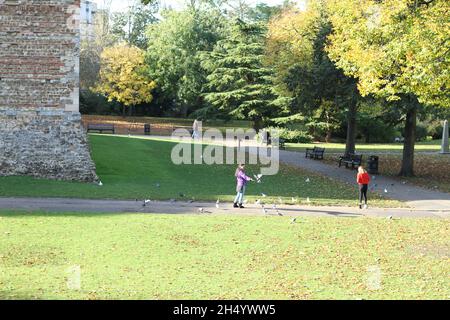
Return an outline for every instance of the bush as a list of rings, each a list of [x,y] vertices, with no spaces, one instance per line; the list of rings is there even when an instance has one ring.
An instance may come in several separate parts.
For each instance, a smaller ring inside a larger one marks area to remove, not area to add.
[[[280,139],[284,139],[286,142],[303,143],[309,143],[313,141],[313,137],[306,131],[295,129],[286,128],[280,127],[269,127],[264,129],[264,130],[269,132],[273,132],[274,130],[278,131],[279,137]],[[273,135],[272,133],[270,134]]]

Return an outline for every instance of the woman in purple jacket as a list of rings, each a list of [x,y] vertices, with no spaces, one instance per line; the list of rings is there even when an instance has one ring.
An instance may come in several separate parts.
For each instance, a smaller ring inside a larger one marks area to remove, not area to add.
[[[234,201],[234,208],[244,208],[243,204],[243,200],[246,188],[248,181],[253,181],[253,179],[245,174],[245,164],[240,164],[238,168],[236,170],[235,175],[237,179],[237,185],[236,189],[237,195]]]

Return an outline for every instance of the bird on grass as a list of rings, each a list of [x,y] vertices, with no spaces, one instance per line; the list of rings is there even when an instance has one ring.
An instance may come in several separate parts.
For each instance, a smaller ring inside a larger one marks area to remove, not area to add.
[[[293,218],[292,220],[291,218],[291,224],[295,224],[297,222],[297,218]]]
[[[261,193],[262,198],[263,197],[267,197],[267,195],[263,193]]]
[[[204,213],[204,209],[203,208],[199,208],[198,210],[200,213]]]
[[[276,211],[278,215],[279,216],[283,216],[283,214],[278,210],[276,210]]]
[[[308,183],[310,182],[310,178],[308,178],[304,181]]]
[[[99,186],[103,186],[103,184],[100,180],[98,183]]]
[[[216,202],[216,208],[219,209],[220,207],[220,202],[219,198]]]

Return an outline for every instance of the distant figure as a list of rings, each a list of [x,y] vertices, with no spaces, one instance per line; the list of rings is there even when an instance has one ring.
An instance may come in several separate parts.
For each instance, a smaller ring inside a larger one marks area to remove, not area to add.
[[[370,176],[364,168],[363,166],[358,167],[357,182],[359,186],[359,208],[362,209],[363,207],[363,197],[364,199],[364,209],[367,209],[367,198],[368,186],[371,180]]]
[[[193,139],[197,139],[199,136],[199,123],[198,119],[195,119],[194,123],[193,124],[193,130],[192,137]]]
[[[237,185],[236,189],[237,195],[234,201],[234,208],[244,208],[243,203],[243,199],[245,194],[246,186],[248,182],[249,181],[253,181],[253,179],[245,174],[245,164],[240,164],[236,170],[235,175],[235,176],[237,180]]]

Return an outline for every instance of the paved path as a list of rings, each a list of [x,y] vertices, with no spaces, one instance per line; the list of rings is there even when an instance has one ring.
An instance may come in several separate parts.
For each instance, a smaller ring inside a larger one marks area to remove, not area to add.
[[[450,194],[442,192],[426,189],[386,177],[378,175],[373,178],[372,185],[374,189],[389,198],[398,200],[405,201],[408,206],[415,209],[428,210],[450,210]],[[340,168],[336,165],[330,165],[317,160],[306,159],[303,153],[288,151],[280,151],[280,161],[289,164],[308,170],[316,172],[348,183],[355,184],[356,176],[356,172],[345,168]],[[385,189],[388,191],[386,194]]]
[[[391,178],[378,175],[372,180],[372,188],[388,198],[403,201],[411,208],[425,211],[429,210],[442,211],[450,211],[450,193],[441,192],[415,186],[409,183],[403,183]],[[286,151],[280,150],[280,162],[292,165],[304,169],[331,177],[338,180],[355,185],[356,176],[356,172],[345,168],[338,168],[337,164],[332,165],[316,160],[306,159],[303,152]],[[255,146],[262,147],[255,140],[243,140],[242,146]],[[152,136],[150,137],[136,137],[139,138],[147,138],[157,140],[173,140],[172,137]],[[236,147],[236,142],[232,139],[221,143],[227,147]],[[255,150],[249,147],[248,152],[255,152]],[[204,140],[203,143],[211,143],[211,141]]]
[[[72,199],[51,198],[0,198],[0,209],[14,210],[60,212],[90,212],[113,213],[182,214],[192,214],[207,215],[211,214],[224,215],[228,215],[277,216],[277,212],[271,205],[267,205],[267,213],[264,213],[260,205],[250,204],[244,209],[234,209],[230,203],[220,204],[218,210],[215,203],[196,202],[192,203],[180,202],[164,202],[154,201],[148,204],[144,207],[142,201],[98,200]],[[278,205],[277,210],[285,216],[320,216],[343,217],[361,217],[365,216],[374,217],[391,217],[396,218],[409,217],[450,218],[450,211],[433,210],[395,209],[371,208],[364,210],[348,207],[320,206],[308,206]]]

